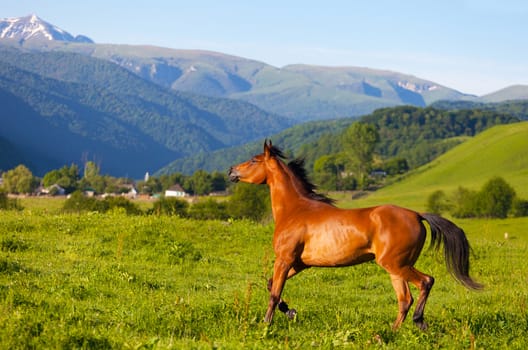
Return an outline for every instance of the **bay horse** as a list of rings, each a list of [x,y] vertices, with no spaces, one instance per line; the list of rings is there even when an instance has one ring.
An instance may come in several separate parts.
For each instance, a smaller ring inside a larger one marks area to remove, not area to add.
[[[382,205],[368,208],[344,209],[336,207],[331,199],[315,191],[315,187],[308,179],[302,159],[295,159],[286,164],[283,152],[266,139],[263,153],[230,168],[228,174],[231,181],[268,185],[270,189],[272,212],[275,223],[273,246],[276,257],[272,277],[268,283],[270,298],[264,321],[271,323],[276,307],[290,318],[296,317],[296,309],[290,309],[281,297],[286,280],[311,267],[341,267],[354,265],[373,260],[388,272],[398,300],[399,312],[393,325],[393,329],[398,329],[406,317],[413,302],[409,286],[410,282],[419,289],[419,296],[413,318],[414,323],[423,330],[427,327],[423,315],[425,305],[434,282],[434,278],[419,271],[414,266],[424,245],[427,232],[422,221],[428,222],[431,233],[431,246],[437,249],[443,243],[447,268],[458,282],[470,289],[481,289],[482,285],[474,281],[469,275],[469,261],[470,247],[464,231],[452,222],[438,215],[418,212],[393,205]]]

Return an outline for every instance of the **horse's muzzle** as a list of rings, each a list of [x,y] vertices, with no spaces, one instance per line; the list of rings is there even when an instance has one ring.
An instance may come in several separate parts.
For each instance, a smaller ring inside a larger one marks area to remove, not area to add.
[[[232,167],[231,166],[228,172],[228,176],[230,181],[234,182],[238,182],[240,176],[237,170]]]

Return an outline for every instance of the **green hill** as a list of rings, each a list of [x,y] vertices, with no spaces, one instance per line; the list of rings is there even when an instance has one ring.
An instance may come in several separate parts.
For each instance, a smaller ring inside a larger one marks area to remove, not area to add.
[[[447,152],[432,162],[419,168],[401,180],[374,193],[365,198],[352,202],[351,206],[355,207],[391,203],[406,206],[418,210],[425,210],[427,197],[435,190],[443,190],[448,194],[453,192],[459,185],[474,190],[479,190],[492,176],[501,176],[514,187],[518,196],[524,199],[528,198],[528,158],[526,154],[528,147],[528,122],[521,122],[512,124],[496,126],[481,133]]]

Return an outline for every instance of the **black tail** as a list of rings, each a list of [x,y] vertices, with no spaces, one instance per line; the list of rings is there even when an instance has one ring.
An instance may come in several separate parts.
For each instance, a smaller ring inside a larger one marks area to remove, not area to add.
[[[422,213],[421,217],[430,224],[432,238],[431,245],[437,250],[442,242],[444,246],[444,254],[448,271],[461,283],[468,288],[477,290],[483,288],[483,285],[473,280],[469,275],[469,262],[470,248],[469,243],[463,230],[452,222],[438,215],[426,213]]]

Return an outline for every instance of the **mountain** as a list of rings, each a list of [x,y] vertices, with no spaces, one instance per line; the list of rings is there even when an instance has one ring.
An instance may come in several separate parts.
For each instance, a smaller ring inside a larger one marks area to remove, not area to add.
[[[267,111],[294,119],[297,123],[313,120],[333,119],[347,117],[356,117],[370,113],[379,108],[402,105],[412,105],[422,107],[441,100],[460,101],[502,101],[517,98],[526,98],[526,92],[520,94],[518,89],[506,89],[500,93],[487,95],[480,99],[476,96],[466,94],[425,79],[397,72],[358,67],[329,67],[305,65],[300,64],[281,67],[275,67],[262,62],[216,52],[200,50],[181,50],[150,46],[116,45],[65,42],[59,39],[45,42],[33,40],[3,40],[4,44],[13,45],[39,51],[62,51],[73,52],[110,61],[123,67],[141,77],[169,89],[208,96],[242,100],[253,104]],[[16,20],[22,23],[24,18],[10,19],[11,23]],[[34,16],[25,17],[26,24]]]
[[[60,52],[30,52],[0,46],[0,132],[0,136],[25,155],[31,169],[40,175],[50,170],[72,162],[79,163],[86,159],[99,161],[103,172],[112,175],[142,177],[146,171],[153,172],[173,160],[181,157],[240,144],[278,132],[293,124],[286,118],[268,113],[246,102],[208,97],[168,90],[141,78],[116,64],[79,54]],[[4,162],[8,160],[3,153],[0,157],[0,167],[5,167]]]
[[[25,17],[0,19],[0,39],[10,39],[21,43],[28,40],[47,41],[62,41],[67,42],[94,43],[91,39],[83,35],[73,36],[69,33],[43,20],[35,15],[30,15]]]
[[[68,46],[61,44],[54,46],[54,50],[73,50],[117,63],[144,78],[168,88],[210,96],[227,98],[247,101],[265,110],[292,118],[300,122],[312,120],[333,119],[367,114],[378,108],[406,104],[424,106],[434,101],[447,99],[451,100],[470,99],[474,97],[423,79],[395,72],[355,67],[328,67],[304,65],[291,65],[279,68],[261,62],[215,52],[192,50],[179,50],[154,47],[115,45]]]
[[[528,100],[528,85],[513,85],[500,90],[493,93],[482,96],[477,101],[486,102],[501,102],[511,100]]]
[[[234,99],[249,102],[267,111],[294,119],[298,122],[365,115],[378,108],[406,104],[423,106],[438,100],[470,99],[475,98],[436,83],[407,74],[359,67],[328,67],[304,65],[291,65],[279,68],[257,61],[210,51],[196,50],[180,50],[149,46],[111,45],[72,43],[69,33],[68,41],[58,34],[54,36],[49,33],[66,33],[34,16],[4,20],[2,33],[6,33],[3,37],[13,37],[4,43],[41,51],[63,51],[74,52],[111,61],[148,80],[166,88],[208,96]],[[31,38],[38,35],[51,40],[27,40],[22,33],[29,33]]]

